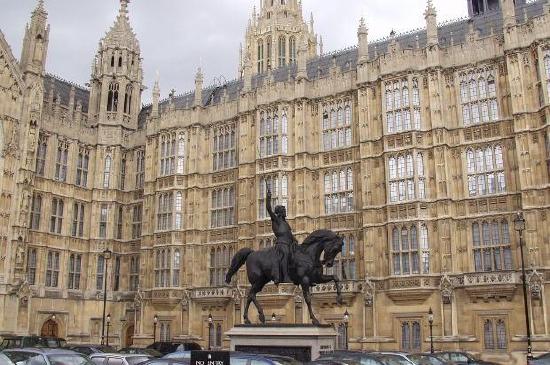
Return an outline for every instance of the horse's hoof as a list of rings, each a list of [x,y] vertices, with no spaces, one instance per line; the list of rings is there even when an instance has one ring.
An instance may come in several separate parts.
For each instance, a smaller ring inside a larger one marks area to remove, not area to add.
[[[265,324],[266,320],[265,321],[265,316],[264,314],[260,314],[259,317],[260,322],[263,324]]]
[[[319,326],[320,324],[319,320],[318,320],[315,318],[312,319],[312,324],[316,326]]]
[[[244,319],[244,323],[248,325],[252,324],[250,323],[252,322],[248,319]]]

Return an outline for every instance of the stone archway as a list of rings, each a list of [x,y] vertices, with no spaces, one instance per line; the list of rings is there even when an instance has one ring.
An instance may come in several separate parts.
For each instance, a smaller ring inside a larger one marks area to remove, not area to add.
[[[124,345],[127,347],[129,347],[133,345],[134,327],[134,325],[131,325],[127,327],[125,334],[125,340]]]
[[[57,322],[51,319],[48,319],[43,325],[41,331],[41,336],[48,337],[58,337],[59,333],[59,328]]]

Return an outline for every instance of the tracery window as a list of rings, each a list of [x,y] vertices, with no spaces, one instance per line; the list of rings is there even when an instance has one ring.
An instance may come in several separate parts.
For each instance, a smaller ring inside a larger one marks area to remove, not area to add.
[[[352,142],[352,130],[351,126],[352,112],[350,101],[345,101],[343,102],[333,103],[324,106],[322,118],[322,136],[323,150],[328,151],[351,146]]]
[[[69,258],[69,266],[68,285],[68,289],[77,290],[80,288],[81,265],[82,255],[78,254],[71,254]]]
[[[421,329],[419,321],[405,321],[401,323],[401,351],[412,353],[421,351]]]
[[[119,84],[115,82],[111,82],[109,86],[107,105],[107,111],[110,112],[117,112],[118,108],[119,88]]]
[[[101,204],[100,209],[99,230],[99,237],[102,238],[106,238],[107,234],[107,230],[108,212],[108,205],[106,204]]]
[[[157,229],[163,231],[172,229],[172,221],[173,199],[173,192],[159,194],[158,199],[157,222]]]
[[[286,37],[281,35],[278,39],[279,60],[279,67],[284,67],[286,64]]]
[[[109,188],[110,183],[110,179],[112,164],[112,160],[111,156],[107,155],[105,159],[104,165],[103,180],[103,188],[107,189],[108,188]]]
[[[288,196],[289,194],[288,177],[285,173],[278,175],[272,175],[262,176],[259,181],[258,198],[258,203],[259,219],[269,218],[266,208],[266,184],[272,194],[271,206],[273,210],[277,205],[281,205],[285,207],[288,215]]]
[[[103,290],[104,286],[105,265],[105,257],[102,255],[98,255],[96,270],[96,290]]]
[[[209,279],[210,286],[221,286],[225,285],[225,274],[228,270],[230,265],[230,261],[234,254],[234,249],[230,246],[223,246],[215,247],[210,250],[210,281]]]
[[[390,134],[413,130],[420,130],[422,126],[420,100],[419,79],[415,77],[411,79],[403,78],[405,79],[390,81],[385,83],[385,96],[387,133]]]
[[[163,342],[169,342],[171,339],[171,326],[169,322],[163,322],[165,321],[161,322],[160,323],[160,341]]]
[[[506,324],[504,319],[500,318],[489,318],[484,320],[483,324],[484,342],[484,346],[486,350],[505,350],[508,348],[507,335]]]
[[[341,280],[353,280],[357,279],[357,272],[355,254],[356,242],[355,235],[351,234],[339,234],[343,239],[343,244],[341,253],[337,257],[332,268],[325,268],[324,270],[327,275],[335,275]]]
[[[211,197],[211,228],[216,228],[230,226],[234,224],[235,218],[235,191],[233,186],[230,186],[213,190]]]
[[[143,150],[138,150],[136,153],[136,188],[141,189],[142,189],[144,185],[145,169],[145,151]]]
[[[68,144],[65,142],[59,142],[57,150],[56,163],[55,174],[54,178],[59,181],[64,182],[66,181],[67,173],[68,148]]]
[[[183,197],[182,192],[177,191],[179,192],[176,192],[175,201],[175,229],[179,230],[183,228]]]
[[[121,161],[120,172],[120,177],[119,186],[120,190],[124,190],[125,189],[126,171],[126,159],[124,158],[123,157]]]
[[[115,291],[115,292],[119,290],[120,280],[120,274],[121,262],[120,255],[119,257],[118,255],[114,257],[113,280],[113,291]]]
[[[132,239],[136,239],[140,238],[141,234],[142,214],[142,206],[141,204],[137,204],[133,206],[132,227]]]
[[[116,239],[122,239],[123,231],[123,209],[122,205],[118,205],[118,210],[116,222]]]
[[[27,260],[27,281],[30,285],[34,285],[36,282],[37,260],[37,249],[35,248],[30,248],[28,249]]]
[[[213,132],[213,171],[220,171],[226,169],[236,167],[236,138],[235,125],[225,127],[215,128]]]
[[[48,137],[40,133],[37,149],[36,170],[36,174],[39,176],[44,176],[45,170],[45,165],[47,149],[47,143]]]
[[[409,201],[417,199],[426,199],[425,175],[424,158],[423,154],[419,152],[417,153],[411,152],[406,154],[391,156],[388,160],[389,182],[389,199],[391,203],[398,202]]]
[[[176,133],[170,134],[165,134],[161,136],[160,151],[160,176],[166,176],[171,175],[175,173],[176,153]]]
[[[545,74],[546,78],[547,93],[549,100],[550,98],[550,50],[546,50],[543,58]]]
[[[130,259],[129,283],[129,290],[132,291],[137,291],[139,287],[139,255],[135,255],[137,256],[131,256]]]
[[[288,154],[288,117],[285,109],[281,112],[281,117],[280,121],[277,112],[260,112],[260,122],[259,145],[259,157],[262,158],[268,157],[280,154]]]
[[[59,281],[60,256],[60,254],[58,251],[48,251],[47,258],[46,276],[45,285],[47,287],[58,287]]]
[[[178,135],[177,148],[177,170],[176,170],[178,174],[183,174],[184,172],[185,150],[185,136],[182,132]]]
[[[475,222],[472,225],[472,235],[474,262],[474,268],[476,272],[483,272],[505,270],[512,270],[513,268],[509,227],[507,219],[497,220]]]
[[[132,85],[127,85],[126,89],[124,105],[124,112],[125,114],[129,114],[131,113],[132,99],[133,89]]]
[[[460,95],[461,101],[463,122],[465,126],[495,121],[499,119],[498,105],[496,92],[495,69],[479,69],[460,73]]]
[[[30,220],[30,229],[37,230],[41,229],[40,228],[41,209],[42,205],[42,196],[39,194],[34,193],[32,199],[31,207]]]
[[[51,211],[50,224],[50,232],[53,233],[61,234],[62,230],[64,203],[62,199],[58,198],[53,198],[52,201]]]
[[[177,288],[180,284],[180,275],[181,257],[180,250],[176,248],[174,251],[172,267],[172,286]]]
[[[353,200],[354,196],[353,187],[353,172],[351,166],[340,170],[326,172],[324,176],[324,190],[325,210],[325,214],[334,214],[350,212],[354,210],[354,204]]]
[[[264,238],[260,239],[259,244],[259,250],[268,249],[266,248],[272,247],[275,243],[275,239],[274,237],[272,238]]]
[[[257,59],[258,57],[257,64],[257,72],[259,73],[263,73],[264,69],[264,44],[262,39],[258,39],[257,50]]]
[[[466,150],[466,160],[468,176],[468,189],[470,197],[502,193],[506,191],[506,185],[504,169],[503,150],[500,145],[481,147],[474,149],[470,148]]]
[[[83,237],[84,229],[85,207],[84,203],[80,202],[75,202],[73,206],[73,217],[72,228],[71,233],[73,237]]]
[[[89,152],[86,148],[81,148],[78,155],[77,162],[76,178],[76,182],[75,182],[77,186],[85,187],[87,186],[87,182],[89,163]]]
[[[430,251],[428,237],[428,229],[426,224],[421,223],[407,226],[394,227],[391,232],[392,271],[392,275],[407,275],[430,274]]]
[[[180,273],[182,260],[180,248],[172,248],[166,247],[164,248],[159,248],[155,250],[155,287],[178,287],[180,284]]]
[[[296,63],[297,55],[296,42],[296,38],[293,36],[292,35],[289,39],[289,64],[294,64]]]

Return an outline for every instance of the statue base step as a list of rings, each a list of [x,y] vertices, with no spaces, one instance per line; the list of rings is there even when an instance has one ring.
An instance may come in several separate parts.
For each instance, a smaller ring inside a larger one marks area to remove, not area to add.
[[[299,361],[308,362],[317,359],[320,355],[333,352],[336,344],[336,331],[332,325],[319,325],[319,326],[304,324],[275,324],[270,323],[263,325],[237,325],[225,334],[230,338],[230,347],[231,351],[241,351],[251,353],[259,353],[289,356],[294,358]]]

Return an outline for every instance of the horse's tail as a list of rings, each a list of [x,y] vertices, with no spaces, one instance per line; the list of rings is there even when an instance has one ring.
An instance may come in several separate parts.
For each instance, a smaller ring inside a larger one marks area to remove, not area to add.
[[[229,269],[226,275],[226,276],[225,280],[228,285],[230,283],[233,276],[240,268],[246,261],[248,257],[253,251],[252,249],[248,248],[243,248],[236,253],[232,259],[230,268]]]

